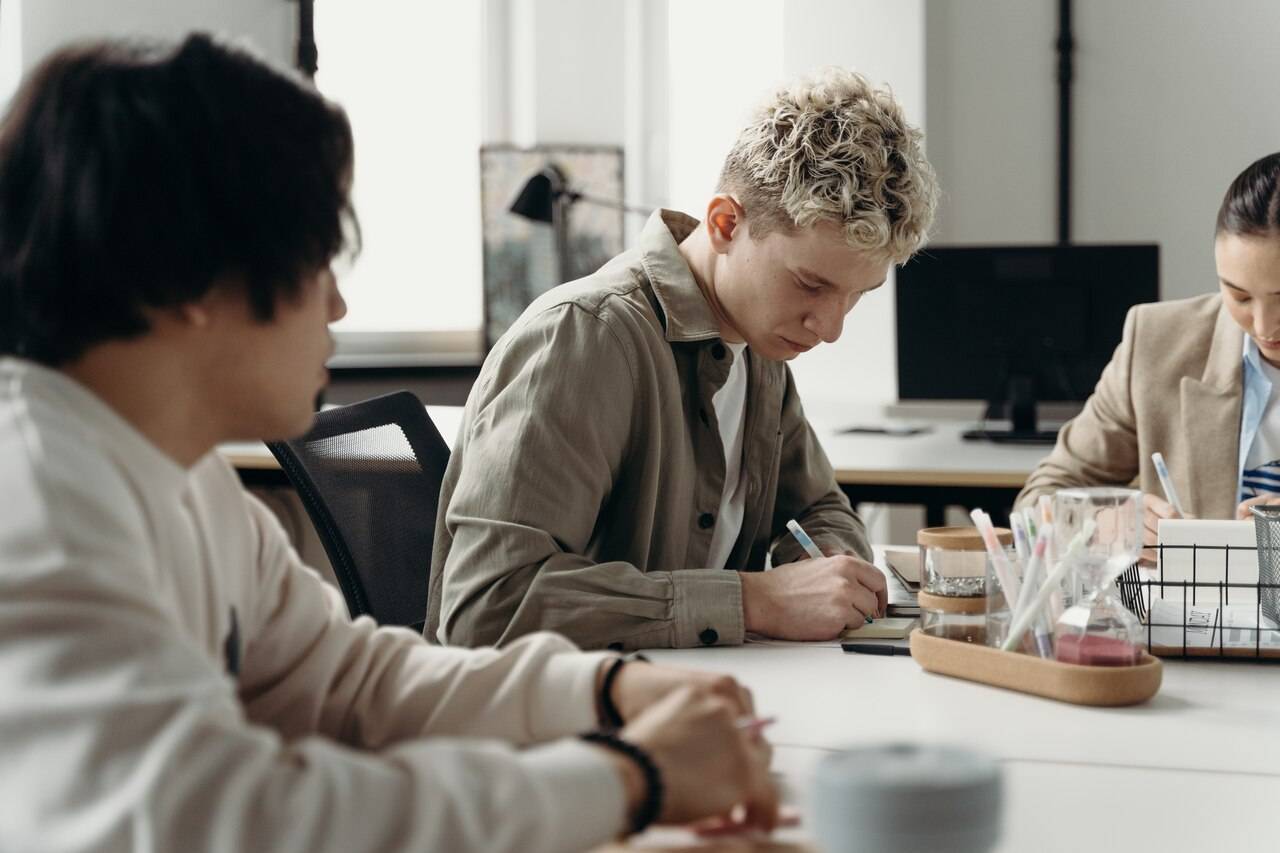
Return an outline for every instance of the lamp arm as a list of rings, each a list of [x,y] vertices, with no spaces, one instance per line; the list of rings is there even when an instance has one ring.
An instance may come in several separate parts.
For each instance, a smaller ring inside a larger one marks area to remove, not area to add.
[[[567,191],[565,195],[571,203],[581,201],[646,216],[652,212],[651,208],[637,206],[614,200],[573,191]]]

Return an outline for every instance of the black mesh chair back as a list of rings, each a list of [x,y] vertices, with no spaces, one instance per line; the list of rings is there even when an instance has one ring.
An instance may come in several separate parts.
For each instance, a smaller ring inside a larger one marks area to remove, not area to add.
[[[380,624],[422,628],[425,621],[433,538],[440,491],[450,451],[420,402],[412,393],[402,391],[319,413],[310,432],[300,439],[267,443],[302,500],[328,556],[352,617],[368,613]]]

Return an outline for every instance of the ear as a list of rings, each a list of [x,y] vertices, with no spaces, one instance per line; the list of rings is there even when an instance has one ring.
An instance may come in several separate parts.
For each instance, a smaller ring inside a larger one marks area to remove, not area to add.
[[[193,328],[204,328],[211,325],[213,316],[212,306],[208,304],[206,298],[197,301],[183,304],[173,309],[173,315],[178,322]]]
[[[726,254],[734,238],[743,239],[746,233],[745,210],[733,196],[728,194],[717,194],[709,201],[705,221],[705,225],[713,250],[720,254]]]

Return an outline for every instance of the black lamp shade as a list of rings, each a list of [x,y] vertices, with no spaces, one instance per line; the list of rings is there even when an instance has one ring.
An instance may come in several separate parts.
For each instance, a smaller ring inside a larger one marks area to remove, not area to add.
[[[554,165],[548,164],[532,176],[528,180],[516,195],[509,208],[511,212],[531,220],[550,224],[554,222],[553,208],[557,200],[565,194],[566,183],[562,172]]]

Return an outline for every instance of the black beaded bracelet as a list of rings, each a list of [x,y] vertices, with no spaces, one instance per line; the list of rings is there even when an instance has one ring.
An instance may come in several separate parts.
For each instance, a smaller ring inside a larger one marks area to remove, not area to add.
[[[625,723],[612,697],[612,686],[623,666],[630,661],[648,662],[647,658],[638,653],[627,657],[619,657],[614,660],[606,671],[601,684],[599,703],[602,725],[610,729],[620,729]]]
[[[622,754],[636,764],[645,779],[646,796],[636,813],[630,829],[631,834],[641,833],[656,820],[661,813],[665,789],[660,771],[647,752],[633,744],[611,733],[598,731],[580,735],[581,739]]]

